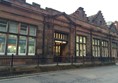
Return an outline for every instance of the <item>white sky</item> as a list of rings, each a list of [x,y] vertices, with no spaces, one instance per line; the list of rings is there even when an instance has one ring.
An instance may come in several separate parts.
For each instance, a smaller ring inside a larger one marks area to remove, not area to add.
[[[99,10],[101,10],[106,21],[114,21],[118,20],[118,9],[117,11],[118,5],[118,0],[25,0],[29,3],[35,2],[39,4],[40,4],[42,8],[48,7],[51,8],[58,10],[62,12],[67,12],[65,13],[70,14],[77,10],[79,7],[83,7],[87,15],[88,16],[96,14]]]

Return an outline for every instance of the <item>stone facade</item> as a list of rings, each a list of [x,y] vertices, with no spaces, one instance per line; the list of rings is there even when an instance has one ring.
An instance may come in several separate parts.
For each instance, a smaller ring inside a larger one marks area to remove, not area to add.
[[[86,37],[86,54],[85,58],[87,56],[91,57],[94,56],[93,51],[93,39],[99,39],[100,43],[100,56],[104,56],[102,54],[102,42],[103,40],[108,42],[108,51],[104,51],[109,53],[107,57],[112,57],[112,42],[118,43],[117,42],[117,37],[118,37],[116,29],[117,31],[118,27],[118,22],[112,23],[111,25],[107,26],[101,11],[100,11],[96,14],[92,16],[88,17],[87,16],[85,13],[84,9],[82,7],[78,8],[75,12],[70,15],[67,14],[50,8],[46,8],[46,9],[41,8],[39,4],[35,3],[29,4],[24,0],[0,0],[0,18],[19,22],[24,23],[35,25],[37,26],[36,43],[36,49],[35,53],[36,57],[38,55],[42,57],[45,57],[52,58],[55,56],[56,48],[58,48],[58,45],[54,50],[55,43],[58,44],[58,43],[55,42],[66,42],[66,44],[62,43],[59,43],[61,44],[58,50],[58,51],[62,52],[59,54],[64,55],[61,57],[69,57],[73,56],[73,57],[77,56],[76,51],[77,50],[76,45],[76,38],[77,34],[79,36]],[[66,34],[68,38],[67,41],[62,39],[55,39],[54,37],[54,33],[57,32],[61,34],[61,35]],[[117,58],[118,53],[115,55]],[[98,53],[98,49],[96,50],[97,52],[95,53]],[[18,57],[21,57],[17,55],[15,55]],[[78,48],[81,49],[81,47]],[[80,55],[82,54],[80,53],[79,53]],[[28,58],[28,53],[27,56]]]

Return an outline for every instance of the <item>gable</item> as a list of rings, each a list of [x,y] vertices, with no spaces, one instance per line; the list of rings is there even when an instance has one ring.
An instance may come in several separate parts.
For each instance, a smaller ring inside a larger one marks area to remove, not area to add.
[[[75,12],[71,14],[71,16],[83,21],[87,21],[87,17],[83,8],[81,7],[79,7]]]
[[[60,16],[55,19],[57,19],[67,22],[71,22],[63,15]]]
[[[101,12],[99,12],[95,20],[95,23],[99,26],[105,26],[106,24],[106,23]]]
[[[111,32],[112,30],[113,33],[117,33],[117,30],[115,25],[113,24],[115,23],[112,23],[109,28]]]
[[[117,32],[118,30],[118,21],[115,21],[114,24],[115,25]]]
[[[100,10],[98,13],[92,16],[88,17],[89,23],[95,24],[95,25],[99,26],[106,27],[106,23],[104,18]]]
[[[53,15],[53,18],[58,19],[62,21],[64,21],[70,23],[70,22],[74,24],[76,24],[71,20],[73,19],[70,19],[69,15],[68,15],[64,12],[59,14]]]

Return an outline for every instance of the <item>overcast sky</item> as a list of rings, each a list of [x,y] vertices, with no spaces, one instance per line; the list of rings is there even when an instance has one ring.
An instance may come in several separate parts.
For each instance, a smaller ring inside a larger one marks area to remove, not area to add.
[[[51,8],[58,10],[62,12],[67,12],[65,13],[70,14],[77,10],[79,7],[83,7],[87,15],[88,16],[96,14],[99,10],[101,10],[106,21],[115,21],[117,20],[118,22],[118,8],[117,10],[118,6],[118,0],[25,0],[29,3],[35,2],[39,4],[40,4],[42,8],[48,7]]]

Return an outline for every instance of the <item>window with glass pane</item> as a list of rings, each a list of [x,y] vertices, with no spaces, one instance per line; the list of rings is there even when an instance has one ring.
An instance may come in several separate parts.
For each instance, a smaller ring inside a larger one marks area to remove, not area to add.
[[[57,35],[59,36],[59,39],[61,39],[60,36],[62,34]]]
[[[101,44],[99,42],[101,41],[97,41],[97,45]]]
[[[60,39],[63,39],[63,36],[62,33]]]
[[[25,36],[28,32],[28,26],[25,24],[21,24],[20,29],[20,34],[25,34]]]
[[[78,54],[76,54],[76,56],[80,55],[81,56],[86,56],[86,37],[82,36],[76,36],[76,53],[80,53]]]
[[[98,47],[97,51],[98,49],[98,57],[100,57],[100,47]]]
[[[95,55],[97,58],[98,55],[97,46],[95,46]]]
[[[29,34],[29,35],[34,36],[36,36],[36,27],[34,26],[28,26],[30,27]]]
[[[0,34],[0,54],[4,54],[5,52],[6,40],[6,35],[1,33]]]
[[[28,55],[35,55],[35,39],[30,37],[29,40],[28,51]]]
[[[83,41],[83,43],[86,43],[86,38],[84,36]]]
[[[93,39],[92,44],[95,45],[95,41]]]
[[[55,38],[58,38],[58,33],[54,33],[56,34]]]
[[[93,39],[92,43],[93,41],[93,48],[92,46],[93,50],[93,56],[95,57],[99,57],[100,55],[100,40],[98,39]]]
[[[26,55],[27,45],[26,41],[27,43],[27,40],[25,36],[20,36],[19,39],[19,44],[18,51],[19,55]]]
[[[76,50],[79,50],[79,44],[76,44]]]
[[[56,32],[53,34],[55,34],[54,38],[56,39],[67,40],[68,40],[68,35],[66,34]]]
[[[80,46],[80,56],[83,56],[83,47],[81,43]]]
[[[108,57],[108,42],[106,41],[102,41],[102,56],[104,57]]]
[[[106,56],[105,55],[105,50],[104,52],[105,48],[104,50],[102,46],[102,57]]]
[[[93,46],[92,53],[93,51],[93,57],[95,54],[95,46]]]
[[[13,35],[9,35],[8,38],[8,43],[7,50],[7,54],[10,55],[14,54],[15,55],[16,54],[17,42],[17,36]]]
[[[7,32],[7,21],[5,20],[1,20],[0,18],[0,31],[5,32]]]
[[[79,42],[79,38],[80,37],[76,36],[76,42]]]
[[[117,43],[113,42],[112,45],[112,57],[116,57],[117,55]]]
[[[79,51],[76,51],[76,56],[79,56]]]
[[[18,23],[16,22],[9,22],[9,32],[14,33],[18,33]]]
[[[79,56],[79,44],[77,42],[76,47],[76,56]]]
[[[106,47],[105,52],[106,57],[108,57],[108,47],[107,49]]]
[[[83,40],[82,36],[79,37],[80,43],[82,43],[82,38]]]

